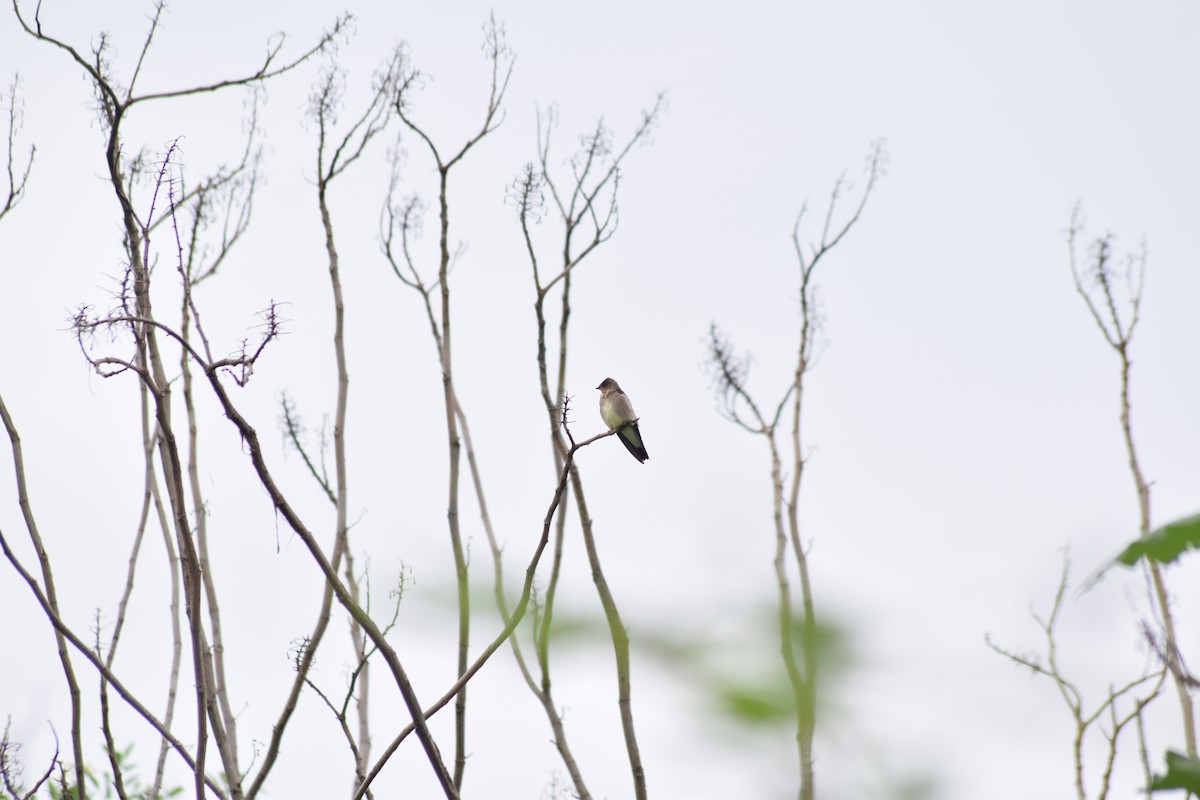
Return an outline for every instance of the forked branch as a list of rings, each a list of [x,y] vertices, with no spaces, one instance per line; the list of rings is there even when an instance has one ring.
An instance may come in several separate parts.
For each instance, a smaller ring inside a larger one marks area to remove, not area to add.
[[[1081,800],[1087,798],[1085,777],[1084,748],[1086,736],[1094,726],[1100,729],[1107,744],[1107,750],[1100,776],[1101,784],[1097,797],[1102,800],[1108,796],[1120,735],[1130,723],[1137,722],[1144,708],[1161,694],[1168,670],[1164,667],[1130,680],[1118,687],[1110,686],[1106,698],[1091,711],[1086,710],[1082,689],[1066,676],[1059,662],[1058,625],[1069,581],[1069,561],[1064,557],[1062,572],[1049,615],[1044,618],[1034,612],[1033,618],[1043,633],[1045,641],[1045,662],[1037,654],[1022,654],[1003,648],[985,636],[986,644],[994,651],[1012,662],[1054,682],[1071,716],[1075,728],[1072,743],[1072,757],[1076,795]],[[1128,696],[1133,701],[1128,711],[1119,711],[1120,702]],[[1149,686],[1149,692],[1139,696],[1135,691]]]

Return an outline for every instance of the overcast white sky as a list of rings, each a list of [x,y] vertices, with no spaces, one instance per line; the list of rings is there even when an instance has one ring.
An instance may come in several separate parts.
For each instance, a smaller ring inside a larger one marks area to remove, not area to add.
[[[357,32],[339,52],[358,107],[371,71],[400,40],[431,80],[412,112],[448,148],[477,130],[487,90],[480,29],[493,9],[517,56],[503,125],[452,173],[452,235],[470,245],[453,274],[457,387],[471,423],[512,583],[536,540],[553,481],[536,378],[532,280],[506,187],[535,153],[535,109],[558,103],[560,155],[602,115],[622,140],[662,89],[670,104],[651,146],[632,152],[622,179],[619,232],[580,271],[573,294],[571,370],[577,437],[602,431],[592,387],[610,375],[632,396],[651,460],[640,466],[609,439],[580,454],[607,575],[635,644],[634,707],[652,795],[663,797],[789,796],[795,770],[786,734],[759,738],[721,726],[686,680],[648,651],[658,632],[755,640],[746,658],[774,669],[775,646],[753,629],[773,597],[769,466],[765,444],[718,417],[703,367],[705,333],[713,320],[754,357],[751,390],[773,406],[794,368],[798,288],[790,225],[805,199],[818,212],[839,173],[857,179],[871,140],[886,137],[891,165],[859,224],[819,271],[827,345],[811,378],[804,430],[812,448],[801,508],[819,613],[846,627],[852,659],[828,686],[816,768],[822,795],[887,796],[916,781],[936,797],[1065,797],[1071,790],[1070,721],[1055,690],[987,650],[984,634],[1022,652],[1042,646],[1029,609],[1048,610],[1066,546],[1082,579],[1136,534],[1137,508],[1117,423],[1118,365],[1072,289],[1064,234],[1074,202],[1083,200],[1091,234],[1114,231],[1121,252],[1149,244],[1144,316],[1134,344],[1134,423],[1159,523],[1199,510],[1200,462],[1196,232],[1200,175],[1200,7],[1183,1],[1137,5],[1110,2],[693,4],[357,3]],[[115,615],[142,488],[135,385],[91,375],[66,329],[79,303],[105,307],[122,266],[116,202],[103,179],[102,143],[84,73],[63,54],[31,40],[7,11],[0,19],[0,81],[19,73],[26,114],[18,145],[39,148],[26,199],[0,226],[0,390],[23,435],[33,498],[68,618],[82,631]],[[453,665],[440,380],[423,310],[378,256],[377,216],[387,187],[386,136],[340,181],[332,197],[349,316],[351,504],[356,549],[368,557],[378,607],[403,561],[414,575],[395,640],[424,698],[442,693]],[[314,192],[314,133],[302,120],[315,63],[268,85],[266,175],[246,241],[197,299],[217,351],[235,349],[270,300],[286,303],[287,334],[270,349],[238,401],[266,439],[272,463],[317,529],[328,535],[333,519],[275,433],[276,398],[287,388],[314,429],[334,405],[331,300]],[[287,645],[310,629],[319,575],[256,485],[232,428],[206,399],[201,433],[216,577],[224,592],[243,744],[267,739],[288,673]],[[311,2],[282,5],[181,1],[171,5],[138,85],[146,93],[236,76],[256,67],[271,33],[287,31],[289,53],[308,46],[344,6]],[[467,796],[538,797],[558,765],[544,717],[503,650],[477,680]],[[0,703],[33,766],[51,747],[46,720],[66,739],[65,695],[47,624],[7,563],[0,572],[6,658],[0,659]],[[1060,657],[1094,704],[1107,685],[1134,676],[1146,660],[1135,629],[1146,608],[1138,574],[1121,571],[1066,605]],[[596,796],[629,795],[609,649],[565,646],[556,664],[556,691]],[[190,176],[237,157],[242,93],[137,107],[126,128],[126,148],[158,151],[179,136]],[[111,30],[116,73],[127,78],[144,34],[150,4],[44,2],[45,30],[83,49]],[[274,798],[342,796],[349,784],[349,758],[298,729],[271,784]],[[166,594],[156,563],[140,576],[135,641],[117,662],[159,706]],[[1199,657],[1200,566],[1195,559],[1167,572],[1179,604],[1184,654]],[[464,506],[479,598],[475,647],[495,630],[486,543],[470,502]],[[381,796],[428,796],[434,783],[414,740],[381,778]],[[600,614],[575,528],[562,591],[574,612]],[[1149,719],[1151,758],[1182,745],[1177,704],[1164,697]],[[434,199],[435,175],[426,152],[408,136],[403,190]],[[0,527],[33,565],[9,472],[0,482]],[[153,740],[129,718],[121,730],[149,772]],[[336,690],[346,659],[330,646],[317,678]],[[1131,761],[1120,766],[1116,794],[1130,797],[1142,779]],[[302,709],[304,730],[329,725],[312,699]],[[379,709],[376,744],[391,738],[393,710]],[[430,215],[420,252],[431,266],[436,219]],[[94,708],[85,724],[100,763]]]

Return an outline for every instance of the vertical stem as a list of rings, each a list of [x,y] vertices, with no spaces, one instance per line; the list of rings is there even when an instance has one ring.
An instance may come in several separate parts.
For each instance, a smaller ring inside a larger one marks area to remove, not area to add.
[[[544,595],[543,611],[536,637],[537,657],[541,673],[541,691],[549,693],[551,684],[549,661],[549,642],[554,603],[561,571],[565,533],[566,513],[559,512],[555,521],[555,529],[554,550],[552,558],[550,575]],[[559,460],[556,451],[556,462]]]
[[[1146,559],[1158,607],[1161,615],[1165,638],[1164,649],[1180,702],[1187,753],[1193,759],[1197,757],[1197,744],[1194,708],[1188,685],[1183,679],[1183,671],[1179,662],[1177,640],[1169,596],[1159,565],[1151,559]],[[1140,467],[1132,434],[1130,394],[1129,384],[1131,361],[1128,355],[1128,337],[1125,337],[1117,349],[1121,359],[1121,426],[1128,457],[1130,470],[1133,477],[1138,498],[1140,535],[1146,537],[1151,531],[1150,490]]]
[[[797,730],[796,737],[800,768],[800,798],[811,800],[813,791],[812,747],[813,715],[810,710],[812,677],[808,667],[808,653],[812,650],[811,642],[802,642],[802,651],[805,655],[806,669],[802,672],[796,660],[796,636],[787,564],[788,534],[784,524],[784,492],[781,462],[773,428],[767,434],[771,457],[771,471],[773,490],[773,517],[776,534],[776,547],[773,561],[779,601],[778,616],[781,655],[792,691],[797,715]],[[795,504],[788,507],[788,518],[794,533]],[[802,573],[802,587],[806,588],[807,574],[806,568]]]
[[[334,342],[337,376],[337,389],[333,431],[333,446],[336,484],[335,491],[336,500],[335,541],[332,557],[332,570],[337,571],[340,558],[346,556],[350,590],[355,596],[357,587],[353,580],[348,541],[348,488],[345,434],[347,415],[349,380],[344,336],[345,308],[340,279],[339,256],[335,243],[333,227],[327,201],[328,175],[322,176],[318,189],[318,202],[325,238],[335,315]],[[322,611],[324,615],[332,600],[331,587],[327,586]],[[360,716],[360,727],[367,724],[366,719]],[[358,624],[352,619],[352,636]],[[359,603],[359,597],[353,596],[354,601]]]
[[[200,574],[203,585],[211,629],[212,688],[224,729],[224,742],[221,746],[222,760],[234,794],[240,796],[240,769],[237,762],[236,720],[228,696],[228,688],[224,666],[224,644],[217,593],[208,557],[207,542],[207,510],[200,484],[198,462],[198,427],[193,394],[193,386],[188,355],[185,350],[181,355],[182,387],[188,426],[188,479],[196,522],[196,544]],[[189,341],[191,284],[189,275],[185,275],[184,295],[181,311],[181,335],[184,341]]]
[[[169,609],[172,637],[172,658],[165,713],[162,724],[169,730],[173,722],[177,695],[182,653],[182,637],[179,617],[180,585],[180,571],[179,560],[157,480],[151,475],[150,489],[166,552],[168,565],[171,575],[171,596]],[[163,737],[156,766],[154,785],[149,796],[156,797],[165,777],[166,760],[170,743]],[[153,471],[152,451],[153,439],[147,422],[145,433],[145,446],[148,452],[147,469]]]
[[[541,690],[548,695],[551,683],[549,661],[549,640],[558,583],[560,578],[565,536],[566,512],[560,512],[556,519],[554,551],[549,579],[546,587],[540,630],[537,640],[537,652],[541,676]],[[559,343],[556,398],[565,398],[565,376],[567,357],[568,324],[570,315],[570,303],[571,275],[568,271],[563,281],[559,330]],[[563,460],[562,451],[556,446],[553,451],[556,474],[562,471]],[[566,233],[563,257],[565,264],[569,264],[571,230],[569,226]],[[558,425],[554,409],[550,408],[552,439],[557,435]],[[539,326],[544,328],[543,305],[539,298],[538,309]],[[543,357],[545,352],[543,339],[539,352]],[[569,487],[564,497],[564,508],[569,495]]]
[[[583,532],[585,547],[595,583],[610,630],[614,648],[618,682],[618,706],[637,800],[646,800],[647,795],[644,771],[637,742],[632,713],[629,647],[629,638],[603,573],[582,488],[582,483],[576,466],[572,462],[570,472],[572,486]]]
[[[370,752],[371,742],[369,722],[370,668],[365,637],[359,624],[351,617],[350,624],[350,633],[358,671],[355,685],[357,690],[355,701],[356,714],[358,718],[357,744],[355,752],[356,766],[356,788],[364,783]],[[352,553],[347,549],[345,555],[346,560],[344,573],[348,590],[356,603],[364,604],[357,579]]]
[[[802,648],[803,674],[797,682],[793,677],[793,688],[797,693],[797,735],[800,757],[801,777],[800,800],[813,800],[815,793],[813,761],[813,741],[816,721],[817,645],[815,614],[806,555],[800,536],[798,516],[799,496],[805,463],[802,438],[802,417],[804,390],[804,377],[809,368],[809,358],[812,348],[811,290],[810,282],[815,260],[802,269],[801,292],[801,333],[797,364],[793,384],[793,416],[792,425],[793,475],[787,504],[788,530],[799,573],[803,621]],[[795,631],[793,626],[787,631],[789,648],[794,645]],[[773,458],[778,461],[777,452]]]
[[[1142,768],[1142,772],[1145,800],[1152,800],[1152,794],[1153,790],[1150,787],[1153,781],[1153,777],[1150,766],[1143,720],[1142,710],[1139,709],[1136,719],[1139,747],[1139,758]]]
[[[449,220],[448,215],[447,182],[449,167],[439,164],[440,183],[439,200],[440,240],[439,286],[441,294],[441,338],[444,400],[449,450],[448,522],[455,567],[458,610],[457,678],[464,674],[469,664],[470,603],[467,564],[461,536],[458,508],[461,444],[457,428],[456,409],[452,365],[450,295],[448,275],[450,256],[448,241]],[[466,685],[455,698],[455,753],[454,780],[455,788],[461,790],[466,760]]]

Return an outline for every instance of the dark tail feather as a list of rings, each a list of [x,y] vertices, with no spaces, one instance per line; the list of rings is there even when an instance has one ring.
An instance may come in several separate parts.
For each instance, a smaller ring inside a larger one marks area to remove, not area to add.
[[[649,457],[647,452],[641,441],[640,433],[635,422],[626,426],[623,430],[618,433],[618,437],[629,451],[640,463],[644,463]]]

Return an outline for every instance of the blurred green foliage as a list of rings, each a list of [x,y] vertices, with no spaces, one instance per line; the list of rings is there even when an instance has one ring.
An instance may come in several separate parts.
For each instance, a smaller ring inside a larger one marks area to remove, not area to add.
[[[151,786],[143,786],[137,775],[137,768],[132,759],[133,743],[112,755],[120,772],[125,796],[131,800],[151,800]],[[45,783],[37,796],[48,798],[52,800],[76,800],[80,794],[78,788],[72,781],[75,775],[74,767],[57,762],[54,774]],[[105,770],[98,779],[93,769],[84,767],[85,780],[89,787],[87,793],[89,797],[100,797],[110,800],[119,796],[114,781],[113,775]],[[170,798],[184,794],[183,786],[161,788],[154,798]],[[11,796],[0,786],[0,800],[14,800]],[[25,790],[14,783],[13,787],[21,797]],[[9,775],[10,780],[15,776]]]
[[[1176,789],[1184,789],[1195,795],[1200,795],[1200,760],[1193,759],[1173,751],[1167,751],[1166,756],[1167,772],[1162,775],[1156,775],[1151,783],[1149,788],[1153,791]]]
[[[1146,557],[1161,563],[1172,563],[1186,550],[1200,548],[1200,513],[1165,525],[1134,541],[1116,558],[1117,562],[1130,566],[1135,565],[1141,558]]]

